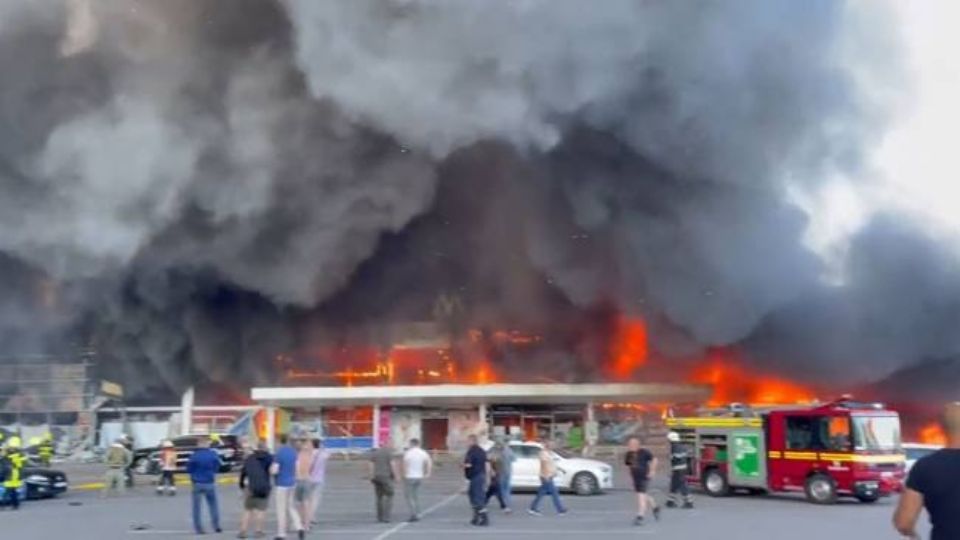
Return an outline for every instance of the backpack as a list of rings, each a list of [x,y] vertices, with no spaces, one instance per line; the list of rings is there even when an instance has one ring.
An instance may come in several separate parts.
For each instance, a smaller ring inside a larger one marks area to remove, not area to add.
[[[266,498],[269,496],[271,489],[270,479],[267,470],[262,462],[256,455],[247,458],[244,464],[244,471],[246,475],[247,486],[252,496],[258,498]]]
[[[114,468],[120,468],[125,467],[127,463],[126,450],[121,447],[115,446],[111,446],[108,451],[105,460],[107,465]]]

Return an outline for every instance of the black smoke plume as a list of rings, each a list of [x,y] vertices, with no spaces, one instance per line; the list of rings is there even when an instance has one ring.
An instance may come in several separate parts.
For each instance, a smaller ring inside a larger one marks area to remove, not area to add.
[[[890,121],[902,71],[887,6],[878,3],[755,1],[733,3],[541,0],[478,3],[423,0],[49,0],[0,0],[0,277],[3,348],[90,343],[131,389],[145,393],[183,387],[197,380],[243,384],[270,381],[274,355],[347,336],[381,336],[390,323],[431,319],[437,296],[455,297],[463,308],[458,324],[474,327],[520,326],[542,333],[550,346],[535,368],[589,379],[599,362],[595,334],[614,313],[642,316],[649,322],[655,355],[685,359],[712,345],[740,345],[754,360],[819,377],[879,376],[928,356],[957,355],[960,345],[947,330],[959,299],[957,262],[902,216],[887,217],[854,239],[847,282],[825,285],[822,259],[803,242],[809,218],[790,198],[791,190],[813,190],[840,174],[855,179]],[[32,283],[57,299],[44,304]]]

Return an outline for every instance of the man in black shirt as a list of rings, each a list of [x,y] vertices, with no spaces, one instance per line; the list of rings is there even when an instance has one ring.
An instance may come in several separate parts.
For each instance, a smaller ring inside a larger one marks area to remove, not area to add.
[[[635,491],[637,495],[637,515],[634,521],[635,525],[642,526],[647,506],[650,506],[655,519],[659,520],[660,510],[655,500],[647,494],[649,482],[657,465],[657,460],[648,449],[642,448],[638,437],[631,437],[628,441],[628,450],[625,456],[625,465],[628,467]]]
[[[489,465],[486,453],[479,445],[476,435],[470,435],[468,439],[469,447],[464,459],[463,466],[465,476],[469,482],[469,489],[468,494],[473,513],[472,525],[483,526],[489,525],[489,518],[486,507],[486,483]]]
[[[954,540],[960,538],[960,402],[947,405],[944,412],[943,424],[948,436],[948,446],[917,461],[910,472],[904,492],[901,497],[894,516],[894,524],[897,530],[907,538],[920,539],[915,529],[916,522],[923,507],[927,509],[932,527],[931,540]]]

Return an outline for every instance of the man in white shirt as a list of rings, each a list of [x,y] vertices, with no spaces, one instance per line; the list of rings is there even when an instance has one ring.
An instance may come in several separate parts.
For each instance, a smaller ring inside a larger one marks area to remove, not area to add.
[[[406,499],[411,511],[410,522],[420,521],[420,509],[419,490],[422,481],[430,476],[432,471],[432,460],[429,454],[420,447],[419,439],[411,439],[409,445],[403,456],[403,470]]]

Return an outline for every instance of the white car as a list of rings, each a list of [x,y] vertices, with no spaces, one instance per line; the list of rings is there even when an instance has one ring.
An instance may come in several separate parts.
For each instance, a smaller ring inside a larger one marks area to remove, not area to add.
[[[909,473],[916,461],[921,458],[940,450],[942,446],[938,445],[915,443],[903,443],[903,449],[906,455],[905,471]]]
[[[609,464],[597,460],[580,458],[563,451],[550,451],[557,466],[555,483],[559,490],[570,490],[579,495],[592,495],[613,487],[613,470]],[[540,486],[539,470],[540,472],[539,454],[543,448],[541,444],[533,442],[511,442],[510,446],[516,458],[512,468],[512,488],[517,489],[534,489]]]

